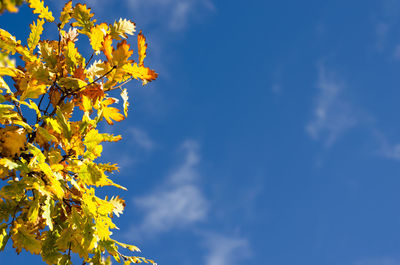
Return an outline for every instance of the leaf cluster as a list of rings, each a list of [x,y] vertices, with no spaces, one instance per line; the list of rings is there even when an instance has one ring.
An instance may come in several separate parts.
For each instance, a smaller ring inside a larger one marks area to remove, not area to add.
[[[26,1],[39,18],[30,25],[30,32],[25,45],[10,33],[0,27],[0,178],[4,184],[0,190],[0,251],[10,240],[18,254],[23,249],[35,254],[40,254],[47,264],[71,264],[71,253],[77,253],[84,263],[99,264],[110,264],[110,257],[125,264],[153,261],[141,257],[122,255],[120,248],[139,252],[137,247],[119,242],[111,238],[112,230],[117,228],[111,219],[123,213],[125,202],[120,196],[100,198],[94,194],[99,187],[108,186],[126,189],[112,181],[109,175],[118,170],[117,165],[96,162],[103,152],[102,143],[119,141],[122,137],[98,131],[97,126],[104,121],[111,125],[126,118],[129,104],[127,90],[122,87],[133,79],[139,80],[144,84],[156,79],[158,75],[151,69],[144,66],[147,46],[145,38],[141,32],[137,36],[137,61],[132,59],[133,51],[127,41],[128,35],[134,35],[137,26],[131,20],[121,19],[111,24],[97,23],[90,8],[82,4],[66,3],[57,22],[42,0]],[[22,0],[1,0],[0,11],[16,12]],[[42,39],[44,26],[57,27],[58,40]],[[79,52],[78,38],[86,41],[93,51],[88,59]],[[119,91],[123,103],[121,112],[116,98],[112,94]],[[22,64],[17,66],[14,56],[19,56]]]

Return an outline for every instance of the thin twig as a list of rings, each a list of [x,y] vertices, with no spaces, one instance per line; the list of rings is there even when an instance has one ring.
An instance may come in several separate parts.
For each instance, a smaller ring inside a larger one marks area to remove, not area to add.
[[[20,104],[18,102],[14,101],[13,102],[13,103],[17,109],[18,113],[21,117],[24,122],[26,122],[26,120],[23,115],[22,112],[21,107],[20,109]]]
[[[130,78],[121,84],[115,87],[112,88],[107,91],[116,89],[120,88],[135,78],[131,77]]]
[[[95,83],[106,76],[110,73],[115,69],[118,68],[114,65],[110,70],[101,76],[90,83],[78,88],[76,91],[73,92],[77,92],[88,86],[89,86]]]
[[[86,64],[86,65],[85,69],[89,64],[91,60],[92,60],[95,53],[94,51]]]
[[[68,256],[70,260],[71,257],[70,255],[71,249],[71,242],[69,242]]]
[[[40,111],[40,107],[42,102],[45,95],[44,93],[41,97],[41,98],[38,104],[38,108]]]

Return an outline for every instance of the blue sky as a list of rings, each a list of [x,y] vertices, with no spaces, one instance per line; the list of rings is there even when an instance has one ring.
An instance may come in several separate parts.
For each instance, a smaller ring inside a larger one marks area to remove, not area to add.
[[[364,1],[293,1],[139,0],[86,0],[100,19],[110,22],[121,17],[133,19],[145,34],[149,43],[147,64],[159,72],[159,79],[145,87],[132,83],[127,88],[132,103],[128,119],[111,128],[113,133],[122,133],[122,142],[105,145],[104,160],[120,163],[121,171],[116,180],[130,190],[121,194],[127,201],[126,213],[116,221],[120,229],[114,233],[117,239],[138,245],[145,256],[153,258],[161,265],[231,265],[248,264],[285,265],[400,265],[400,122],[400,0]],[[16,21],[16,15],[3,15],[0,19],[1,25],[24,40],[28,35],[28,26],[32,18],[25,7]],[[42,264],[40,258],[23,253],[17,257],[10,246],[0,257],[0,264]],[[48,2],[54,11],[60,9],[60,1]]]

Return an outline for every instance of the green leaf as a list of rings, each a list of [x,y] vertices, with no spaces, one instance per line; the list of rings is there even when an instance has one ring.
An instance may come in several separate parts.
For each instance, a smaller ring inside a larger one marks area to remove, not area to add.
[[[91,18],[95,15],[89,12],[92,10],[85,5],[78,3],[73,9],[73,14],[72,12],[71,17],[75,19],[77,21],[72,23],[73,28],[74,27],[81,27],[80,33],[84,33],[86,34],[90,33],[91,26],[92,27],[93,27],[95,20],[92,21]]]
[[[17,253],[20,253],[22,249],[23,248],[29,251],[33,254],[39,254],[41,250],[41,241],[37,239],[35,234],[24,224],[18,223],[14,223],[14,228],[13,226],[11,237],[13,240],[13,247],[16,248]]]
[[[43,258],[44,261],[48,264],[63,264],[59,263],[63,258],[56,244],[57,240],[60,236],[58,232],[58,231],[53,230],[55,231],[45,231],[43,234],[44,240],[42,240],[42,247],[41,254]],[[62,263],[64,264],[68,264],[69,263]]]

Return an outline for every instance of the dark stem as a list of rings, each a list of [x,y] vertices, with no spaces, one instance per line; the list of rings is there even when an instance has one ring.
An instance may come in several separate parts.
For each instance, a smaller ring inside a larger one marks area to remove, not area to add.
[[[86,86],[79,87],[78,90],[74,91],[77,92],[88,86],[89,86],[95,83],[106,76],[110,73],[115,69],[118,67],[114,66],[110,69],[110,70],[101,76],[90,83],[85,85]]]
[[[24,122],[26,122],[26,120],[23,115],[21,110],[20,105],[18,102],[14,101],[13,102],[13,103],[17,109],[18,112]]]
[[[93,57],[95,52],[94,51],[86,64],[86,66],[88,66]]]

